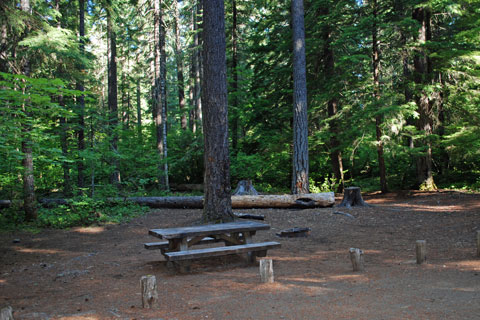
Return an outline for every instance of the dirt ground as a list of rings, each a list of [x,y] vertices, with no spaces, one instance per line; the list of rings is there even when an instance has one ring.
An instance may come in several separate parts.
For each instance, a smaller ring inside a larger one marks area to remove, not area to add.
[[[144,250],[143,243],[156,240],[148,235],[148,229],[190,225],[200,219],[202,210],[155,210],[126,224],[88,227],[62,231],[46,230],[38,234],[22,233],[0,233],[0,307],[11,305],[16,319],[480,319],[480,259],[476,257],[476,231],[480,229],[480,195],[445,191],[436,193],[409,192],[383,195],[364,195],[364,199],[373,207],[335,208],[320,208],[300,210],[266,209],[258,210],[234,210],[238,212],[264,214],[272,229],[261,231],[253,238],[257,241],[274,240],[281,242],[282,248],[268,251],[268,256],[274,260],[275,283],[261,284],[258,265],[246,266],[242,256],[234,256],[195,263],[190,274],[178,274],[168,268],[159,251]],[[142,309],[139,279],[142,275],[155,274],[158,283],[159,305],[155,310]],[[353,272],[348,253],[351,246],[364,250],[365,268],[364,272]],[[290,227],[307,227],[312,230],[307,238],[278,238],[275,233]],[[427,263],[418,266],[415,261],[415,240],[427,240]],[[339,211],[353,215],[335,214]]]

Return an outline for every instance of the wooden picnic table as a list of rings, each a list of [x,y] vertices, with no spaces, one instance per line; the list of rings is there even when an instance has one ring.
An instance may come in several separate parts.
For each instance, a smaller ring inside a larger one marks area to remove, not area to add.
[[[149,230],[149,234],[155,237],[167,240],[167,242],[148,243],[144,245],[146,249],[160,249],[167,261],[172,261],[178,263],[183,260],[182,266],[188,265],[189,261],[193,259],[200,258],[247,252],[250,262],[254,261],[256,256],[265,256],[268,249],[279,247],[281,243],[275,242],[269,242],[253,243],[252,238],[258,230],[270,230],[270,225],[263,223],[251,221],[241,221],[235,222],[194,226],[159,229],[153,229]],[[224,242],[225,246],[200,249],[191,249],[192,246],[199,244],[211,243],[213,242]]]

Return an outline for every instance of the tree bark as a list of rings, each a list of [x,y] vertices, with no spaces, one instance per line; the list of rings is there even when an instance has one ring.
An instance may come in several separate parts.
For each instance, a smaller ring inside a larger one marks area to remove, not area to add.
[[[233,81],[231,86],[232,88],[232,103],[231,107],[232,119],[231,123],[232,123],[232,147],[234,154],[237,150],[238,140],[238,75],[238,57],[237,53],[238,49],[237,40],[237,9],[236,0],[232,0],[232,71]]]
[[[420,92],[416,90],[415,100],[417,104],[417,109],[419,116],[417,122],[417,129],[423,133],[425,137],[419,141],[421,145],[426,147],[425,154],[417,158],[417,179],[421,189],[426,190],[436,190],[436,186],[434,182],[432,168],[432,146],[429,138],[433,131],[433,104],[423,86],[428,85],[432,80],[432,66],[431,61],[425,49],[417,47],[414,51],[414,69],[415,67],[414,81],[418,87],[422,87]],[[418,42],[422,45],[431,39],[431,14],[430,9],[424,7],[420,7],[413,10],[413,17],[420,25],[418,33]]]
[[[136,98],[137,118],[137,133],[139,141],[141,142],[143,141],[142,134],[142,118],[141,99],[141,88],[140,77],[138,77],[136,83]]]
[[[330,139],[329,143],[330,151],[330,160],[334,177],[338,182],[339,184],[337,192],[341,193],[343,190],[344,182],[344,178],[342,156],[340,149],[340,143],[338,139],[339,132],[338,121],[335,117],[337,115],[338,107],[338,101],[336,97],[336,93],[330,92],[331,97],[327,103],[327,113],[330,120]],[[335,76],[335,67],[334,54],[331,45],[331,31],[329,26],[326,26],[323,35],[324,45],[323,49],[324,69],[325,75],[328,80]],[[328,8],[323,9],[325,15],[329,14]]]
[[[116,33],[114,30],[112,14],[113,7],[110,4],[107,9],[107,36],[109,43],[108,68],[108,96],[109,118],[109,125],[111,132],[111,138],[110,142],[113,155],[112,160],[114,171],[111,176],[111,183],[118,186],[120,182],[120,174],[117,156],[118,152],[118,135],[117,131],[118,123],[118,117],[117,76],[116,37]]]
[[[194,50],[195,59],[194,63],[195,63],[194,89],[195,109],[195,122],[196,130],[202,130],[203,123],[202,116],[203,118],[202,107],[202,48],[202,34],[200,30],[202,27],[202,0],[198,0],[196,7],[196,13],[194,23],[194,29],[195,33],[194,40],[195,52]]]
[[[31,135],[31,128],[29,123],[22,122],[22,140],[21,147],[23,155],[22,163],[23,167],[23,181],[24,203],[24,207],[25,217],[27,221],[31,221],[36,220],[37,216],[34,173],[33,152],[32,147],[33,143]],[[22,73],[26,76],[30,76],[30,62],[26,56],[22,62]],[[30,0],[21,0],[20,4],[21,6],[21,10],[29,14],[31,14]],[[24,113],[27,117],[33,117],[30,110],[28,110],[28,106],[29,100],[23,102],[22,108]],[[25,94],[27,89],[23,88]]]
[[[291,188],[292,194],[309,193],[309,170],[308,147],[308,134],[307,101],[306,70],[305,43],[304,11],[303,0],[292,0],[292,16],[293,38],[293,163],[292,184]]]
[[[166,69],[164,62],[165,43],[164,34],[162,23],[162,2],[159,0],[154,0],[154,56],[155,80],[153,106],[152,110],[154,119],[155,127],[157,150],[160,160],[159,167],[158,165],[160,187],[163,189],[168,189],[167,184],[168,175],[164,174],[168,171],[164,169],[169,167],[165,162],[163,166],[162,164],[165,160],[165,154],[166,126],[164,114],[166,111],[166,98],[163,94],[165,90],[165,78],[164,69]]]
[[[373,17],[372,32],[372,61],[373,71],[374,93],[374,101],[376,104],[377,108],[380,108],[380,83],[379,79],[380,75],[380,51],[377,38],[378,34],[377,20],[378,18],[378,9],[377,0],[372,0],[372,13]],[[377,147],[377,154],[379,166],[380,184],[381,193],[387,193],[388,190],[386,176],[386,169],[384,157],[384,151],[382,137],[382,129],[383,117],[379,112],[375,119]]]
[[[177,82],[178,90],[179,108],[181,116],[181,128],[185,131],[187,128],[187,118],[185,108],[185,94],[184,77],[183,73],[184,71],[182,50],[180,38],[180,29],[179,16],[178,5],[177,0],[174,0],[175,20],[174,19],[175,35],[175,53],[177,68]]]
[[[72,188],[70,174],[70,164],[66,161],[68,156],[68,132],[67,121],[65,117],[61,116],[59,119],[60,125],[59,130],[60,141],[62,153],[64,160],[62,161],[63,177],[63,192],[65,197],[70,197],[72,194]],[[63,96],[59,96],[59,105],[64,107],[65,105],[64,101]]]
[[[77,140],[78,155],[77,166],[77,184],[79,189],[84,188],[85,184],[84,167],[84,159],[82,154],[85,149],[85,99],[84,95],[80,95],[77,99],[78,103],[78,117]],[[79,8],[79,45],[80,53],[83,55],[85,51],[85,43],[84,39],[85,35],[85,0],[78,0]],[[85,91],[83,79],[82,79],[77,82],[76,87],[77,90],[83,92]]]
[[[227,96],[226,57],[225,23],[224,16],[224,0],[209,0],[204,3],[203,31],[204,41],[203,55],[204,63],[204,79],[202,87],[202,100],[204,104],[203,112],[204,128],[205,162],[205,184],[203,220],[208,221],[230,221],[234,218],[231,205],[230,166],[229,154]]]
[[[163,16],[162,1],[160,0],[159,7],[159,13],[160,41],[159,43],[160,47],[160,87],[161,99],[162,107],[161,105],[162,128],[163,157],[163,186],[165,190],[169,190],[168,162],[167,131],[167,101],[166,78],[167,74],[166,63],[166,56],[165,43],[166,37],[164,25],[163,20]]]
[[[370,206],[366,203],[365,203],[362,197],[360,188],[358,187],[349,187],[344,189],[344,196],[341,203],[337,206],[340,207],[345,207],[349,208],[353,206]]]

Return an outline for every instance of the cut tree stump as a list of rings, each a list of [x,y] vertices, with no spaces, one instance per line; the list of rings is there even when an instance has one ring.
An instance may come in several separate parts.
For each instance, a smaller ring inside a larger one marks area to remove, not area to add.
[[[142,276],[140,282],[141,282],[142,300],[142,307],[145,308],[154,308],[157,306],[158,302],[158,297],[156,277],[152,275],[148,275],[146,276]]]
[[[362,271],[364,270],[363,251],[357,248],[350,248],[349,251],[351,261],[353,269],[353,271]]]
[[[0,311],[0,320],[14,320],[13,315],[13,311],[12,307],[8,306],[3,308]]]
[[[426,260],[426,241],[424,240],[417,240],[416,243],[416,258],[417,264],[421,264],[425,262]]]
[[[261,259],[260,261],[260,265],[259,265],[261,281],[264,283],[273,283],[274,281],[273,263],[272,259]]]
[[[349,187],[344,189],[344,196],[342,202],[337,206],[340,207],[345,207],[349,208],[353,206],[369,206],[363,199],[359,187]]]
[[[240,181],[239,181],[236,188],[233,193],[233,195],[241,196],[242,195],[257,195],[259,194],[254,187],[251,180],[242,180]]]

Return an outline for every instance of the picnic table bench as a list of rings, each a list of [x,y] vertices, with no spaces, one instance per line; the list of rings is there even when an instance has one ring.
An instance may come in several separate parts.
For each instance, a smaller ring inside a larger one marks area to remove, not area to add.
[[[195,259],[234,254],[247,253],[249,263],[254,262],[256,257],[263,257],[267,255],[267,250],[280,247],[280,243],[271,241],[267,242],[254,243],[252,237],[258,230],[267,230],[271,227],[268,224],[250,221],[235,222],[186,227],[159,229],[153,229],[149,230],[149,235],[166,240],[161,242],[144,243],[145,249],[160,249],[166,260],[180,266],[181,271],[185,271],[189,270],[191,260]],[[193,245],[214,243],[216,242],[223,242],[225,246],[196,249],[191,249]]]

